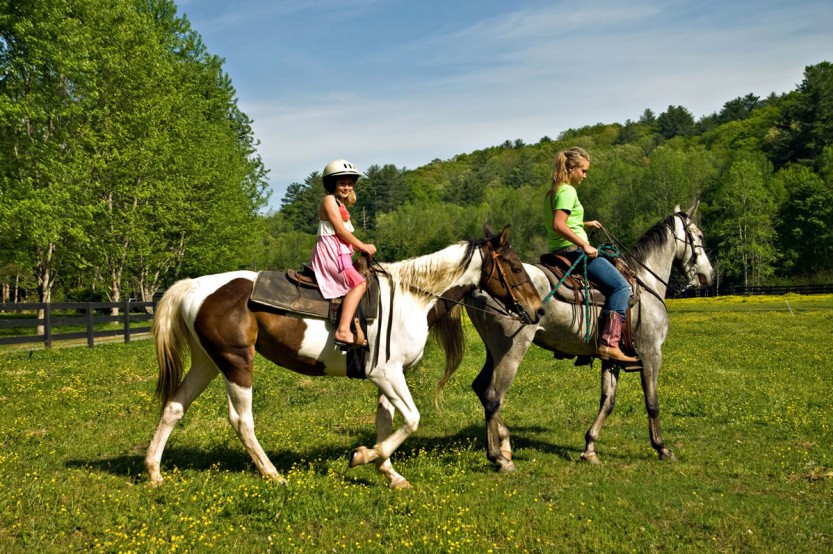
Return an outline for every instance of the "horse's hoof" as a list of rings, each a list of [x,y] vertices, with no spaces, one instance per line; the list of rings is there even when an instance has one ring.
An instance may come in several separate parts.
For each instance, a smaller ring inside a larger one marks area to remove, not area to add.
[[[581,460],[591,464],[600,464],[600,462],[596,454],[594,453],[582,453],[580,457]]]
[[[404,478],[400,476],[399,478],[394,480],[390,482],[389,487],[390,489],[394,490],[407,489],[411,488],[410,483]]]
[[[498,461],[498,471],[501,473],[510,473],[516,471],[516,467],[512,461],[507,459],[503,459]]]
[[[161,486],[164,482],[162,477],[160,476],[158,477],[154,477],[150,479],[148,484],[151,488],[155,488]]]
[[[666,448],[659,451],[658,456],[659,454],[659,460],[664,461],[675,461],[676,459],[675,455],[668,449]]]
[[[349,467],[352,468],[362,465],[366,464],[368,461],[368,451],[366,447],[360,446],[362,447],[358,447],[351,452],[349,460]]]

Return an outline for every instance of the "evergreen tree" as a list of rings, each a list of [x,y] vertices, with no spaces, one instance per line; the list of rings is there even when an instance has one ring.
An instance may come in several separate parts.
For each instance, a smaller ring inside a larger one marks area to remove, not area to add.
[[[792,273],[806,277],[818,274],[833,275],[833,186],[825,182],[809,168],[800,166],[789,166],[778,173],[778,177],[783,183],[788,197],[781,208],[778,226],[779,243],[785,259],[782,269],[782,273]]]
[[[670,139],[679,136],[690,136],[693,132],[695,123],[692,115],[687,109],[682,106],[677,106],[669,105],[668,109],[657,118],[656,123],[657,132],[665,139]]]
[[[312,173],[306,178],[304,183],[293,183],[289,185],[282,201],[281,212],[286,220],[295,230],[310,234],[317,234],[318,206],[325,193],[320,173],[316,171]]]
[[[804,79],[799,88],[781,101],[781,116],[768,138],[767,150],[777,169],[791,162],[814,165],[827,145],[833,145],[833,65],[829,61],[805,68]]]
[[[750,116],[751,112],[762,105],[759,97],[750,93],[743,97],[739,97],[735,99],[725,103],[721,111],[717,117],[717,123],[721,124],[733,121],[739,121],[745,119]]]
[[[404,175],[405,170],[389,164],[383,166],[372,165],[365,171],[365,178],[360,181],[361,192],[358,196],[355,216],[360,227],[366,231],[375,228],[376,220],[380,214],[392,212],[408,200],[410,191]]]

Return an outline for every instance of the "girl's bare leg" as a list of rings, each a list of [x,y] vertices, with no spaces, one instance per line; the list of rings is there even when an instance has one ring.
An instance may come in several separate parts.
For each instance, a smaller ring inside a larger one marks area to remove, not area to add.
[[[359,303],[367,287],[366,282],[358,285],[349,291],[342,302],[342,310],[338,328],[335,333],[335,340],[351,344],[355,339],[350,327],[353,318]]]

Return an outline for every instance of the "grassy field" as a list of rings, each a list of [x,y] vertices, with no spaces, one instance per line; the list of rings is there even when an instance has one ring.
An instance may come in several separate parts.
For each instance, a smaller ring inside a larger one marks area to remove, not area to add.
[[[482,409],[469,387],[485,356],[474,330],[468,327],[469,349],[462,366],[447,388],[443,410],[432,407],[433,389],[444,365],[440,350],[430,343],[423,363],[409,374],[409,383],[422,413],[421,426],[394,457],[394,464],[414,488],[391,492],[372,466],[347,469],[347,454],[357,445],[374,443],[375,388],[368,383],[345,379],[307,378],[258,361],[254,398],[258,439],[289,483],[286,487],[262,480],[228,424],[222,383],[217,379],[197,401],[170,439],[163,461],[166,484],[149,488],[141,460],[158,420],[159,408],[152,397],[156,372],[151,342],[0,353],[0,552],[226,552],[657,552],[833,552],[833,407],[830,400],[831,367],[825,359],[833,327],[833,296],[675,300],[670,302],[671,323],[659,388],[664,437],[678,460],[660,463],[648,442],[646,416],[637,374],[623,374],[616,408],[596,445],[602,465],[579,463],[584,434],[598,406],[598,368],[576,368],[537,348],[530,349],[502,410],[513,435],[517,473],[497,474],[486,459]]]

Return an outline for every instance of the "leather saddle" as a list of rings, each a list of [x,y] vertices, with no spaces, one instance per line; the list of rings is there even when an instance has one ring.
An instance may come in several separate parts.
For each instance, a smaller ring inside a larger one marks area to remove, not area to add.
[[[561,283],[553,297],[568,303],[587,303],[591,305],[601,307],[605,301],[605,296],[592,280],[586,283],[581,267],[575,267],[565,279],[564,276],[570,269],[572,265],[568,258],[554,253],[545,253],[540,256],[540,264],[535,264],[544,271],[554,288],[560,281]],[[625,260],[619,256],[610,260],[631,286],[635,294],[631,299],[631,306],[633,305],[637,290],[637,281],[635,275]],[[586,296],[586,291],[589,291],[589,300]]]
[[[604,305],[605,295],[592,280],[586,283],[581,266],[574,268],[570,274],[565,278],[572,265],[569,259],[560,255],[549,252],[540,255],[540,264],[535,264],[547,277],[553,289],[561,281],[551,299],[572,304],[581,309],[588,305],[600,308]],[[624,277],[631,287],[633,294],[630,298],[621,340],[621,347],[628,353],[634,353],[633,328],[633,307],[639,302],[639,288],[636,276],[625,260],[621,256],[613,258],[608,258]],[[589,290],[589,295],[585,292]]]
[[[286,271],[259,271],[250,298],[251,302],[266,305],[279,310],[317,318],[328,319],[337,325],[342,298],[323,299],[312,267],[305,263],[301,271],[290,269]],[[379,289],[378,278],[369,268],[366,259],[362,257],[353,264],[357,270],[368,279],[368,289],[361,301],[357,314],[361,313],[365,321],[375,321],[379,302]]]

